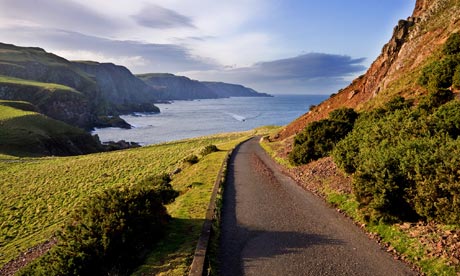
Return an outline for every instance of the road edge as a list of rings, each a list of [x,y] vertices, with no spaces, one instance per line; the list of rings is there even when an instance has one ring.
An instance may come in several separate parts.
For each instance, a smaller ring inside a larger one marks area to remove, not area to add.
[[[188,276],[197,276],[208,275],[204,274],[207,264],[206,262],[208,255],[209,242],[211,237],[212,231],[212,225],[216,218],[217,211],[217,206],[216,202],[223,183],[225,183],[227,176],[227,170],[229,161],[235,150],[242,144],[247,141],[256,137],[257,136],[253,136],[242,141],[235,146],[235,147],[228,151],[226,155],[219,171],[215,182],[213,188],[209,204],[207,209],[206,214],[205,220],[203,224],[201,233],[199,238],[197,244],[193,257],[193,259]]]

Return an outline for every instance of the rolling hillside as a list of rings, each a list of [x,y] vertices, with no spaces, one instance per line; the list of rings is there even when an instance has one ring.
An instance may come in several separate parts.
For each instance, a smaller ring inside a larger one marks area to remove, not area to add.
[[[92,153],[97,152],[102,150],[99,141],[84,131],[78,128],[70,126],[64,123],[47,117],[34,111],[36,107],[26,102],[2,101],[0,103],[0,153],[9,155],[22,156],[64,155],[74,155]]]

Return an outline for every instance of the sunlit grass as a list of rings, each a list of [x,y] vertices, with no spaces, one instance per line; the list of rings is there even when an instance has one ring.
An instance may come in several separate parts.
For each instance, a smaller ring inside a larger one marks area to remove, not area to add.
[[[172,142],[128,150],[73,157],[16,158],[0,154],[0,267],[29,248],[50,239],[63,224],[67,216],[84,200],[101,190],[116,186],[131,186],[149,176],[165,173],[171,173],[179,167],[183,170],[179,173],[173,176],[172,186],[182,194],[168,208],[172,217],[171,230],[162,248],[161,244],[149,258],[145,266],[141,267],[139,271],[177,271],[178,275],[187,270],[205,214],[213,184],[227,151],[243,140],[258,133],[257,131],[231,133]],[[190,154],[199,154],[206,145],[215,144],[221,151],[213,153],[201,158],[197,164],[189,165],[181,161]],[[179,262],[173,268],[167,265],[172,262]]]

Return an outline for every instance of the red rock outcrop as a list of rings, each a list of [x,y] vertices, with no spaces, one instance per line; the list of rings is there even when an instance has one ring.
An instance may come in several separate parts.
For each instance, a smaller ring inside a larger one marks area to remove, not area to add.
[[[372,64],[366,73],[354,80],[351,84],[290,124],[278,134],[279,139],[285,139],[301,131],[307,123],[327,117],[329,112],[340,107],[350,107],[358,109],[368,108],[372,99],[377,98],[387,99],[397,94],[407,97],[415,97],[424,92],[417,86],[415,73],[426,61],[445,41],[451,33],[460,31],[460,0],[417,0],[413,14],[405,20],[400,20],[394,30],[393,35],[389,42],[384,46],[380,55]]]

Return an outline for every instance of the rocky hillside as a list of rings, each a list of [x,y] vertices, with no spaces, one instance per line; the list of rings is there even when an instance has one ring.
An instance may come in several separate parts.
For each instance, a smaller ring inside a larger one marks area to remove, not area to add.
[[[182,76],[177,76],[173,74],[165,73],[151,73],[147,74],[136,75],[148,85],[154,89],[158,91],[159,98],[163,100],[182,100],[203,99],[207,99],[218,98],[218,95],[211,89],[206,86],[200,82],[196,80],[192,80],[186,77]]]
[[[143,112],[159,112],[159,109],[154,106],[153,102],[157,100],[159,96],[159,93],[147,85],[141,80],[133,75],[126,67],[113,64],[114,63],[101,63],[90,61],[73,61],[72,65],[89,75],[94,77],[102,97],[116,110],[113,111],[123,113],[132,111]]]
[[[107,115],[113,115],[130,112],[160,112],[152,103],[155,98],[155,91],[134,76],[124,67],[111,64],[101,64],[93,62],[72,62],[39,48],[29,47],[20,47],[8,44],[0,43],[0,99],[11,100],[21,100],[28,101],[37,106],[38,111],[48,116],[82,128],[90,128],[107,124],[102,118]]]
[[[460,0],[417,0],[413,14],[405,20],[400,20],[394,30],[392,38],[383,48],[381,53],[364,75],[356,79],[347,87],[341,90],[336,94],[332,94],[330,98],[308,112],[287,126],[278,136],[282,139],[287,138],[301,131],[307,123],[327,117],[330,111],[342,106],[355,108],[359,110],[373,108],[381,105],[396,95],[417,100],[419,96],[428,92],[417,84],[422,68],[439,55],[443,44],[452,33],[460,32]]]
[[[225,83],[221,82],[201,82],[205,85],[213,90],[218,96],[223,98],[232,97],[267,97],[271,96],[265,93],[260,93],[256,91],[253,89],[246,87],[242,85]]]
[[[241,85],[218,82],[201,82],[196,80],[192,80],[183,76],[177,76],[173,74],[163,73],[153,73],[149,74],[136,75],[146,83],[159,92],[159,97],[164,100],[181,100],[204,99],[209,99],[235,97],[261,97],[269,96],[268,94],[260,93],[250,88],[245,87]]]

